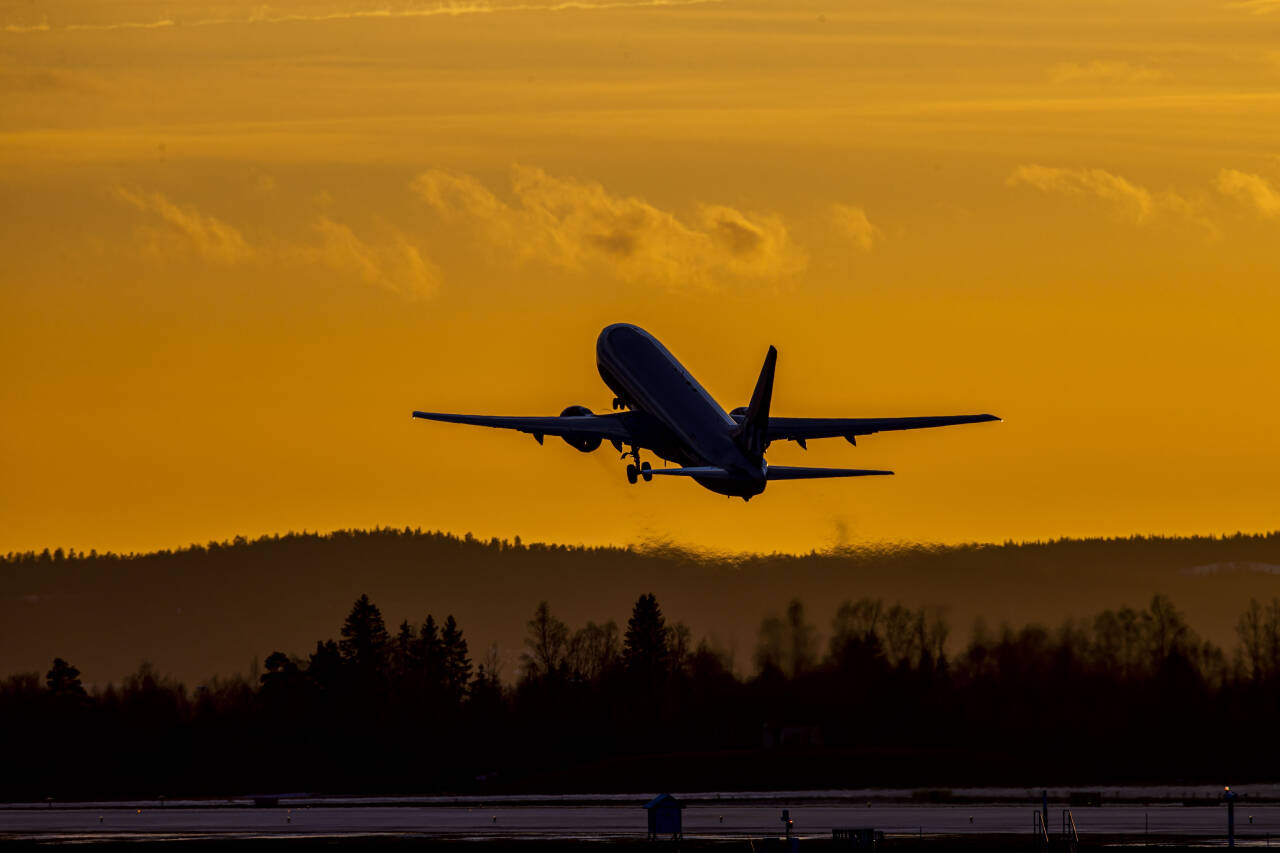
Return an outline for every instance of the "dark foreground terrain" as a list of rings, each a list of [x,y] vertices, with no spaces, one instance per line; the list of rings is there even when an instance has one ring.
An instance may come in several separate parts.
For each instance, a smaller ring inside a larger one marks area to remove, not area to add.
[[[277,852],[316,846],[352,845],[461,851],[468,849],[530,853],[571,848],[583,852],[603,847],[671,851],[702,850],[735,853],[792,853],[790,844],[779,840],[784,814],[791,820],[794,843],[809,853],[848,853],[858,848],[833,837],[839,829],[870,828],[883,834],[883,850],[1036,850],[1042,853],[1076,853],[1078,847],[1126,846],[1224,846],[1228,813],[1219,788],[1167,786],[1079,791],[1048,788],[1048,834],[1041,831],[1041,792],[1012,788],[692,794],[682,799],[683,840],[646,841],[645,795],[526,796],[488,800],[477,797],[362,798],[285,796],[212,800],[0,804],[0,841],[22,845],[90,843],[93,847],[163,843],[178,844],[191,851],[211,846],[259,847],[272,844]],[[1268,848],[1274,835],[1280,848],[1280,785],[1239,789],[1234,809],[1238,845]]]
[[[340,838],[293,837],[289,838],[213,839],[143,838],[95,841],[90,849],[97,853],[164,846],[175,853],[203,853],[214,850],[263,851],[270,853],[295,853],[343,847],[387,851],[421,851],[425,853],[590,853],[607,848],[614,853],[783,853],[789,848],[781,838],[662,841],[628,840],[448,840],[402,836],[351,836]],[[1118,847],[1158,847],[1161,853],[1199,853],[1208,847],[1226,847],[1225,839],[1210,840],[1169,838],[1144,844],[1142,840],[1125,837],[1087,839],[1074,846],[1053,841],[1047,849],[1029,834],[1021,836],[1000,835],[958,836],[887,837],[875,848],[882,853],[1055,853],[1080,853]],[[854,853],[857,848],[827,839],[801,839],[798,848],[806,853]],[[36,849],[76,842],[29,838],[18,840],[5,839],[6,850]],[[1237,839],[1237,846],[1264,848],[1269,846],[1261,838]]]

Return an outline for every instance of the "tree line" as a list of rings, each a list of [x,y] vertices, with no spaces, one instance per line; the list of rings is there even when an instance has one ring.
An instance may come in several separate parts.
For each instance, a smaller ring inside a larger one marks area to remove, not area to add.
[[[1280,755],[1280,600],[1251,601],[1236,621],[1237,646],[1226,650],[1202,639],[1168,598],[1157,594],[1146,607],[1111,609],[1055,627],[973,624],[966,644],[953,643],[944,613],[866,598],[843,602],[825,632],[810,622],[799,600],[761,620],[754,652],[740,673],[732,654],[667,619],[653,593],[638,597],[625,627],[608,620],[570,628],[544,600],[526,622],[523,654],[510,674],[494,647],[477,656],[452,614],[388,627],[378,606],[365,594],[355,601],[337,634],[300,656],[272,650],[259,674],[206,682],[191,690],[144,664],[122,683],[87,690],[75,665],[56,658],[47,673],[19,673],[0,682],[0,723],[12,737],[11,771],[0,782],[5,797],[145,796],[266,791],[383,792],[830,787],[889,784],[1086,783],[1245,778],[1266,773]]]
[[[979,614],[996,623],[1057,625],[1063,617],[1126,601],[1146,603],[1151,591],[1163,591],[1193,613],[1196,627],[1222,645],[1234,645],[1232,622],[1251,596],[1266,600],[1280,594],[1280,533],[1216,537],[1111,539],[943,546],[922,543],[826,549],[806,554],[707,554],[658,545],[594,548],[459,536],[426,530],[382,528],[241,538],[137,555],[57,549],[0,556],[0,676],[22,670],[46,670],[55,653],[78,664],[93,683],[120,682],[146,657],[191,686],[216,673],[235,673],[276,644],[291,652],[309,651],[324,625],[336,632],[350,603],[364,590],[396,610],[389,623],[408,615],[417,629],[428,611],[450,608],[480,653],[494,640],[508,651],[522,648],[524,624],[537,602],[548,597],[557,616],[577,627],[612,618],[623,624],[638,592],[654,591],[665,609],[702,633],[714,630],[719,645],[734,650],[738,671],[751,671],[759,617],[797,597],[808,604],[826,643],[835,606],[846,598],[868,597],[917,604],[945,603],[955,632],[964,636]],[[514,679],[517,661],[506,661],[506,680]]]

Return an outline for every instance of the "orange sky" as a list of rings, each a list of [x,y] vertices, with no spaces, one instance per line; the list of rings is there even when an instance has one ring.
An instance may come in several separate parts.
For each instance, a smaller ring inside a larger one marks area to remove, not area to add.
[[[798,550],[880,540],[1000,540],[1085,535],[1254,531],[1280,527],[1280,343],[1280,0],[1121,2],[623,2],[458,4],[354,2],[5,2],[0,2],[0,515],[0,551],[54,546],[131,550],[297,529],[390,525],[585,543],[667,540],[716,549]],[[610,395],[594,371],[594,336],[613,321],[639,322],[660,338],[727,407],[745,404],[767,345],[780,348],[775,414],[870,417],[995,411],[1006,423],[772,449],[772,463],[894,468],[896,478],[775,484],[746,506],[672,479],[629,487],[614,453],[579,454],[559,441],[410,420],[411,409],[550,415],[573,403],[608,411]]]

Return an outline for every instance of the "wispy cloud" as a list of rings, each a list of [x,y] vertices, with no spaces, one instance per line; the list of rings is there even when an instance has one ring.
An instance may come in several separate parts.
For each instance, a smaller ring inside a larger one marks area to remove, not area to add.
[[[876,241],[883,239],[883,232],[869,220],[863,208],[842,203],[832,204],[831,213],[832,220],[841,234],[850,240],[853,246],[863,251],[870,251]]]
[[[1202,200],[1188,198],[1172,190],[1152,191],[1121,176],[1096,168],[1069,169],[1031,164],[1018,167],[1005,182],[1009,186],[1030,186],[1042,192],[1095,200],[1103,205],[1118,219],[1140,226],[1147,225],[1161,217],[1171,217],[1200,226],[1212,237],[1219,236],[1218,228],[1206,215]]]
[[[349,226],[327,217],[321,217],[314,227],[320,239],[318,245],[303,247],[302,256],[320,263],[344,275],[410,299],[421,299],[430,296],[439,286],[438,270],[401,232],[393,231],[385,242],[377,244],[361,239]]]
[[[1025,185],[1047,193],[1055,193],[1073,196],[1098,198],[1108,203],[1126,218],[1131,219],[1138,224],[1146,222],[1151,215],[1154,206],[1152,194],[1147,190],[1130,182],[1122,177],[1100,169],[1072,169],[1032,165],[1019,166],[1006,181],[1009,186]]]
[[[385,226],[379,240],[362,239],[350,226],[322,214],[312,226],[313,240],[280,239],[268,236],[251,243],[239,229],[192,206],[177,204],[161,193],[117,188],[114,195],[121,201],[148,216],[148,222],[137,229],[146,253],[161,260],[182,262],[194,259],[222,266],[231,266],[254,262],[292,266],[321,266],[342,278],[391,292],[412,300],[430,296],[439,287],[439,271],[401,231]]]
[[[1144,66],[1137,66],[1121,61],[1095,60],[1087,63],[1062,63],[1052,66],[1049,70],[1050,79],[1056,83],[1085,81],[1131,83],[1150,82],[1162,79],[1165,75],[1161,71]]]
[[[1250,203],[1260,216],[1269,218],[1280,215],[1280,192],[1263,176],[1224,168],[1219,174],[1214,185],[1222,194]]]
[[[598,2],[569,0],[571,2],[497,4],[483,3],[449,3],[420,7],[409,6],[392,8],[356,9],[309,13],[272,14],[269,6],[263,6],[249,16],[187,20],[167,18],[147,21],[100,23],[77,23],[51,26],[46,21],[36,25],[9,24],[3,28],[6,33],[37,33],[55,31],[97,31],[202,27],[230,25],[341,21],[345,20],[450,17],[501,13],[583,11],[691,6],[723,2],[723,0],[602,0]]]
[[[160,192],[146,192],[117,188],[114,193],[118,199],[150,216],[152,224],[140,226],[150,252],[158,255],[193,254],[205,260],[223,264],[236,264],[250,259],[255,253],[239,230],[216,217],[201,213],[193,207],[177,205]]]
[[[171,19],[162,19],[146,22],[126,22],[102,24],[71,24],[58,28],[68,31],[89,31],[142,29],[162,29],[177,26],[178,22]],[[206,23],[220,23],[215,21],[203,22],[197,21],[187,25],[196,26]]]
[[[435,169],[422,173],[411,184],[418,196],[443,216],[463,222],[481,234],[496,249],[517,262],[539,261],[574,270],[602,264],[621,277],[677,286],[712,283],[730,277],[759,279],[786,275],[803,267],[803,257],[792,243],[781,220],[772,214],[748,213],[726,205],[698,204],[692,217],[685,220],[638,197],[611,195],[601,184],[554,176],[534,167],[514,166],[511,172],[512,203],[508,203],[471,176]]]

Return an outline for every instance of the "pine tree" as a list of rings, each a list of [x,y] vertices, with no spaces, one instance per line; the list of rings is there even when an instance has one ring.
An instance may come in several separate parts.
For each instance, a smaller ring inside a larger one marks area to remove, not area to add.
[[[408,621],[404,620],[399,627],[398,632],[391,646],[391,668],[396,679],[401,680],[416,669],[415,665],[418,649],[418,639],[415,631]]]
[[[307,674],[317,685],[328,691],[334,691],[338,689],[342,679],[343,659],[337,643],[332,640],[325,642],[317,640],[315,652],[310,655]]]
[[[345,661],[352,665],[360,675],[365,677],[385,672],[389,649],[389,637],[380,610],[372,603],[367,595],[362,595],[355,603],[341,630],[342,639],[339,646]]]
[[[46,676],[46,684],[49,690],[57,697],[71,697],[82,698],[86,697],[86,692],[80,680],[80,670],[61,658],[55,658],[52,665]]]
[[[442,666],[443,682],[446,696],[450,702],[457,704],[464,698],[472,674],[472,664],[468,654],[467,643],[451,613],[446,620],[441,639],[442,653]]]
[[[443,689],[443,666],[444,650],[438,627],[432,615],[428,614],[419,633],[416,664],[426,692],[428,696],[439,696]]]
[[[632,615],[628,622],[623,653],[623,659],[628,672],[643,676],[649,680],[657,680],[668,670],[671,656],[670,633],[654,594],[641,595],[634,606]]]

